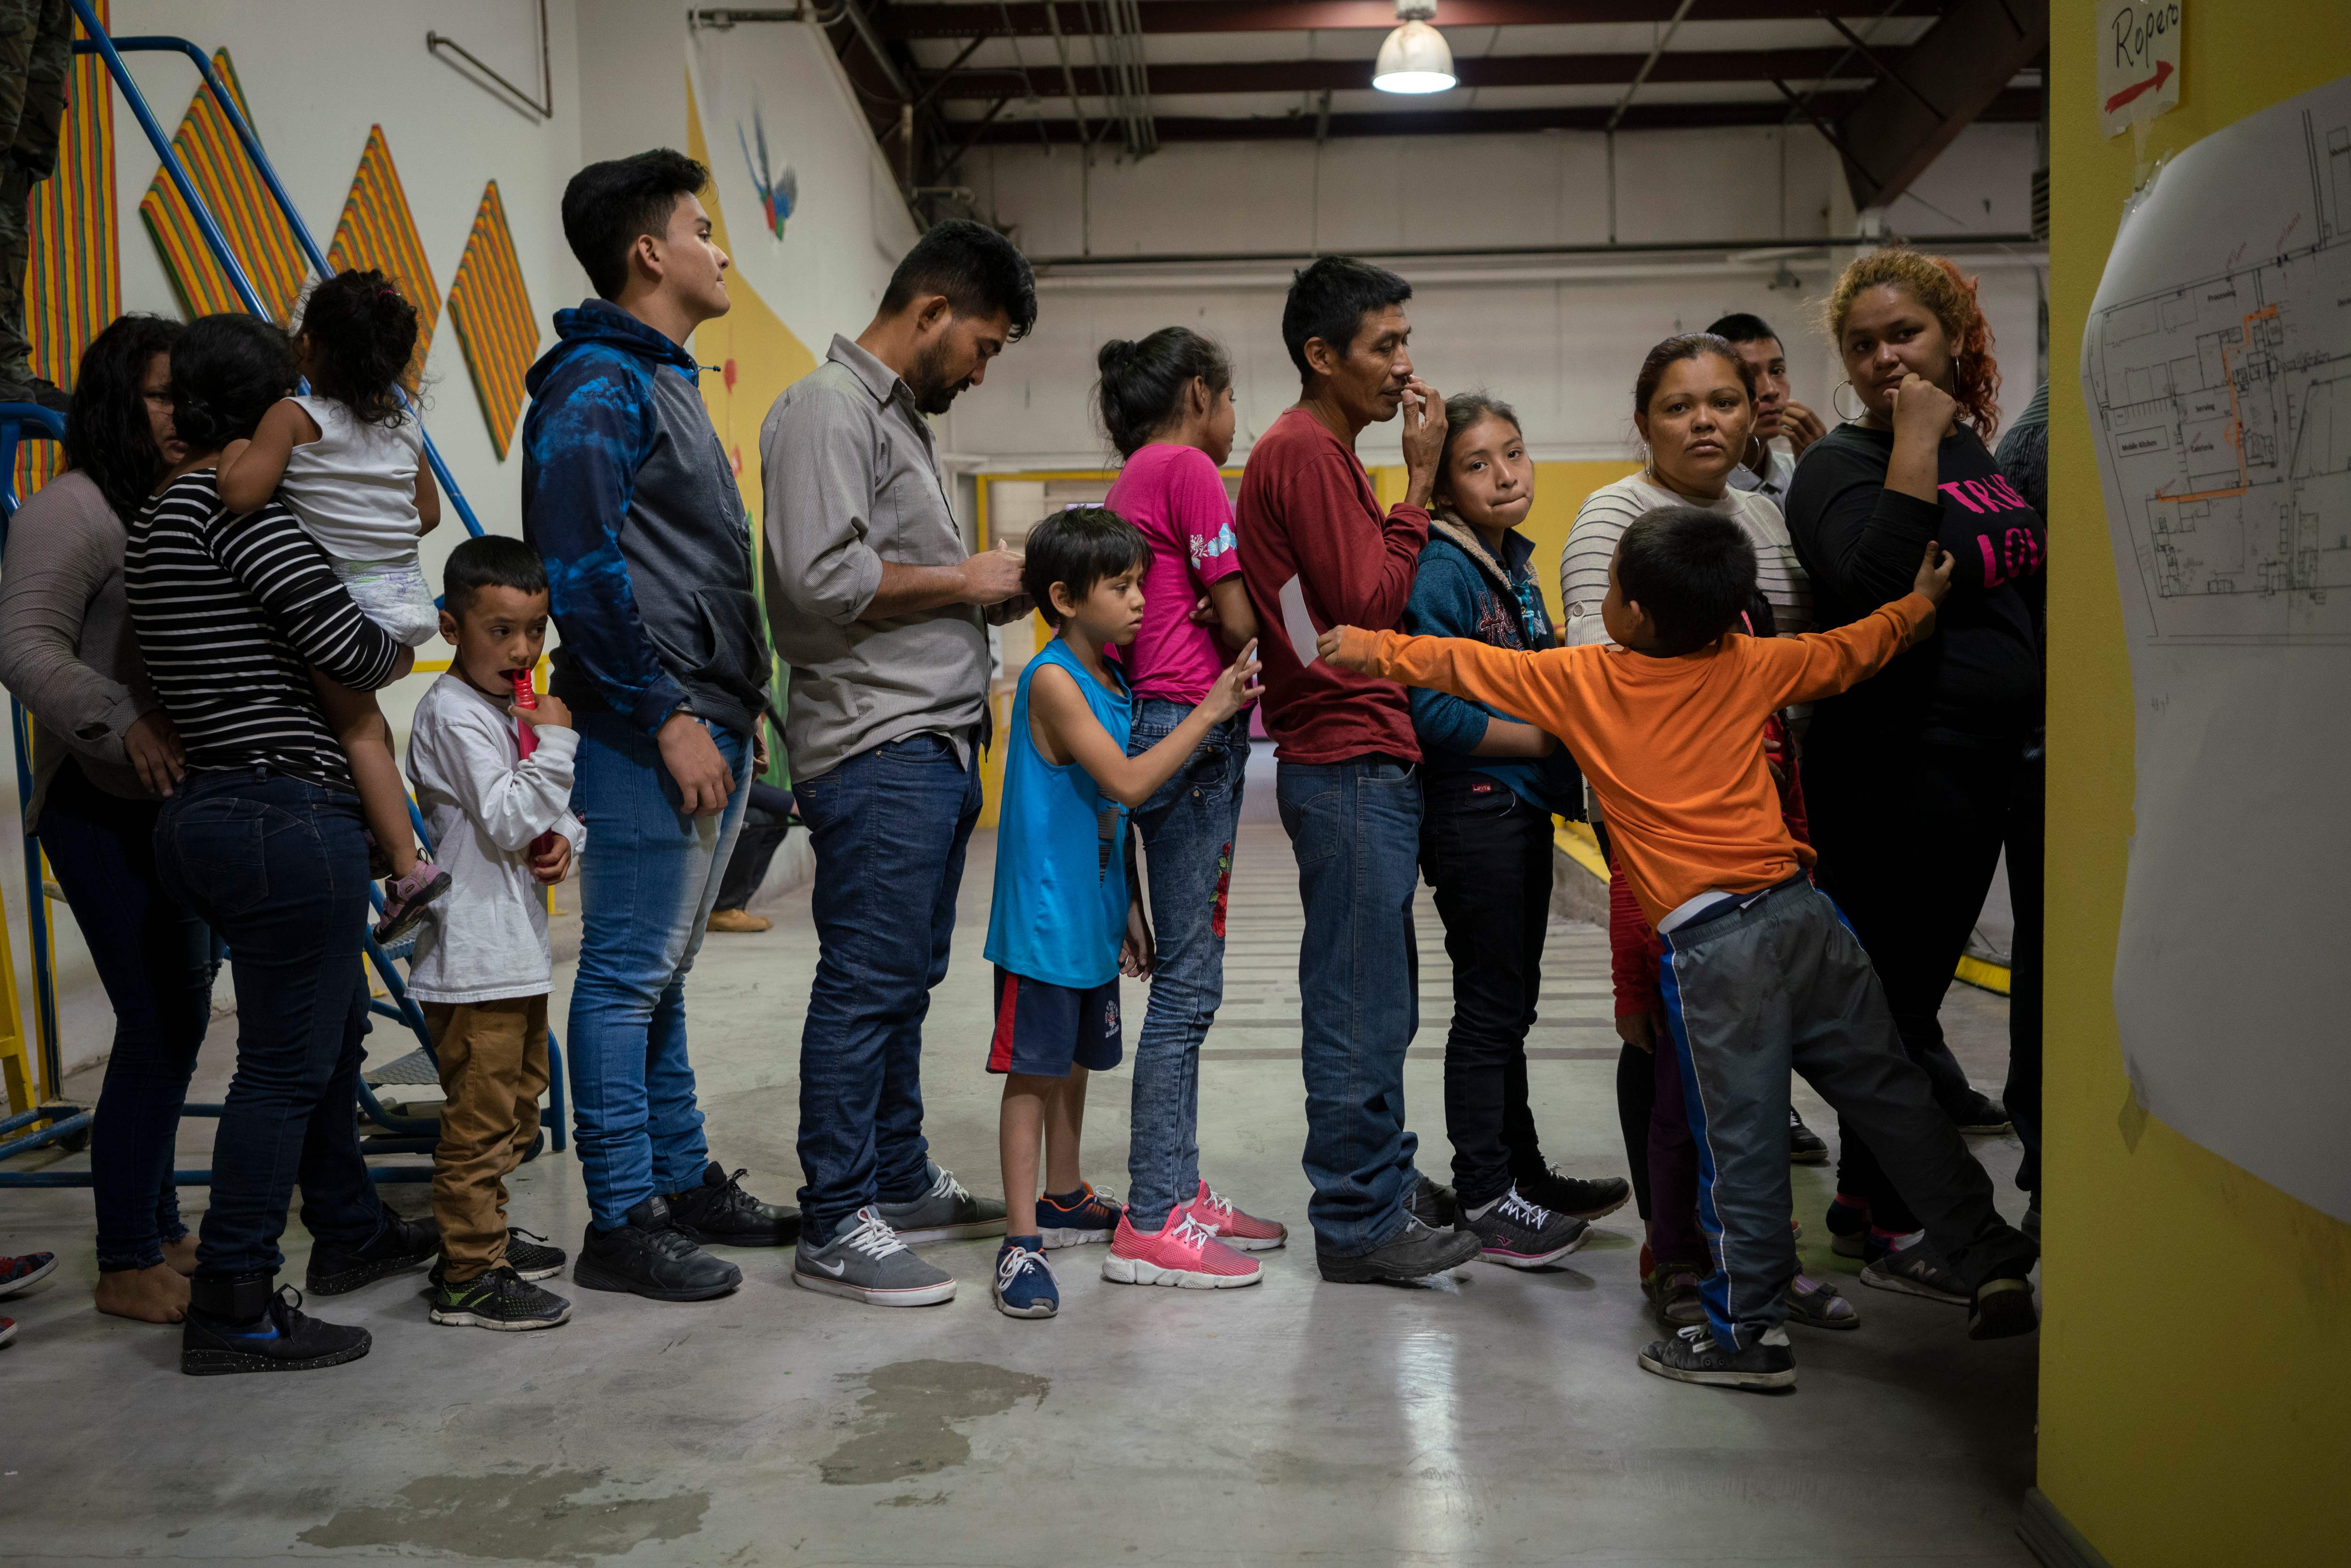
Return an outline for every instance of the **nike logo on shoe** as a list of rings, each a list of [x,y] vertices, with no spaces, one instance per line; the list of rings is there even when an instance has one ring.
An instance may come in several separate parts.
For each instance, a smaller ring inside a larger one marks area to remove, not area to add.
[[[810,1258],[806,1260],[820,1270],[834,1277],[839,1277],[846,1273],[846,1260],[829,1262],[820,1259]]]

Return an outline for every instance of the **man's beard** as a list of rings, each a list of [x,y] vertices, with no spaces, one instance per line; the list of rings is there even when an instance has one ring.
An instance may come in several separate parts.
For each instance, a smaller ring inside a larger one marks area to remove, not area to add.
[[[942,342],[922,351],[909,367],[904,378],[919,412],[927,415],[944,414],[948,412],[954,400],[969,383],[968,378],[949,382],[946,371],[946,346]]]

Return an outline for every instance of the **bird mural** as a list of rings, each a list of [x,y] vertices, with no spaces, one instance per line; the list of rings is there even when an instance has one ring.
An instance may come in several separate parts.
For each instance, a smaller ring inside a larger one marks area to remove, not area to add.
[[[759,199],[768,225],[777,238],[781,239],[797,203],[797,174],[788,162],[773,172],[762,120],[755,108],[750,139],[745,139],[739,120],[737,125],[738,141],[741,145],[753,184]]]

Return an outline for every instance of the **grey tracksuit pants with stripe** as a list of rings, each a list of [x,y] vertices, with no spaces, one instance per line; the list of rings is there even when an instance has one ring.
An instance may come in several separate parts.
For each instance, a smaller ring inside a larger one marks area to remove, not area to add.
[[[1801,878],[1695,919],[1665,936],[1662,991],[1699,1158],[1699,1217],[1717,1266],[1700,1290],[1713,1335],[1727,1347],[1746,1348],[1785,1320],[1784,1293],[1795,1271],[1787,1134],[1791,1067],[1859,1131],[1951,1269],[1972,1289],[1995,1277],[2023,1278],[2039,1254],[2034,1242],[2000,1219],[1992,1203],[1992,1182],[1934,1100],[1926,1076],[1908,1058],[1870,960],[1831,899]]]

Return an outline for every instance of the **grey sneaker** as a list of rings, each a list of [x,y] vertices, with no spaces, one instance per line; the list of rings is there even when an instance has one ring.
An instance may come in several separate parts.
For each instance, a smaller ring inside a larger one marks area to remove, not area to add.
[[[881,1306],[913,1307],[949,1301],[956,1293],[956,1282],[950,1274],[915,1257],[872,1205],[844,1218],[829,1241],[818,1247],[805,1229],[798,1241],[792,1275],[795,1283],[805,1288]]]
[[[925,1195],[909,1202],[875,1204],[873,1209],[901,1242],[907,1245],[999,1235],[1006,1231],[1006,1206],[1000,1201],[976,1197],[948,1171],[934,1164],[928,1166],[933,1184]]]
[[[1768,1330],[1756,1344],[1734,1352],[1719,1345],[1705,1324],[1681,1329],[1674,1338],[1651,1343],[1637,1357],[1642,1369],[1670,1379],[1706,1385],[1759,1389],[1792,1387],[1796,1380],[1794,1359],[1783,1328]]]
[[[1969,1306],[1972,1293],[1927,1241],[1922,1240],[1898,1251],[1891,1251],[1867,1263],[1859,1274],[1861,1283],[1870,1287],[1959,1306]]]

